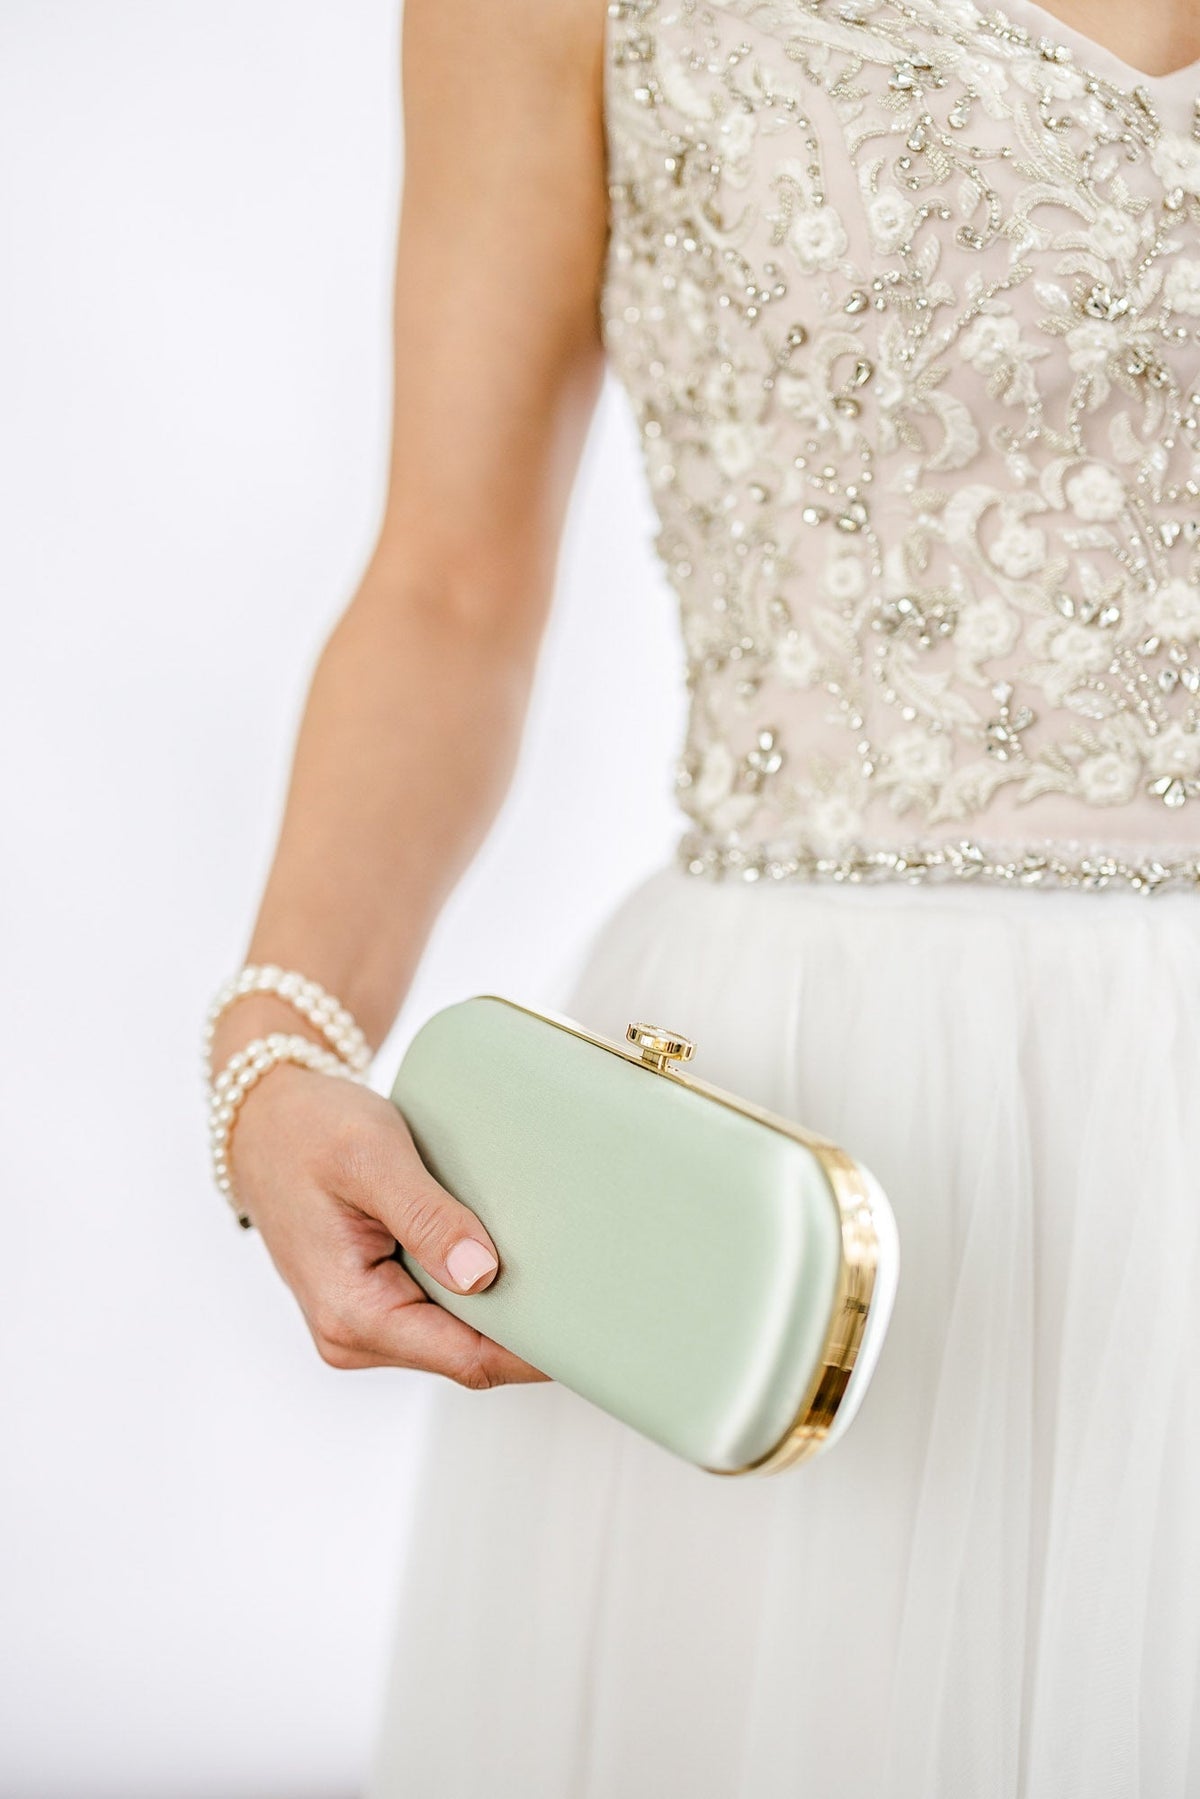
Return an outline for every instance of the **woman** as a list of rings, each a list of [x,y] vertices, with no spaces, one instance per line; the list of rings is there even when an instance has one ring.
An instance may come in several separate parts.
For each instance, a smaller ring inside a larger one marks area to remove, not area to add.
[[[262,1233],[326,1360],[345,1369],[387,1363],[441,1374],[371,1799],[561,1799],[1196,1795],[1200,1786],[1200,1308],[1196,1304],[1200,1134],[1200,11],[1186,0],[1141,13],[1110,0],[984,9],[956,0],[409,0],[405,25],[407,171],[396,280],[395,426],[387,514],[360,589],[324,651],[307,704],[281,837],[248,955],[321,980],[379,1044],[396,1012],[433,921],[495,812],[512,768],[573,475],[607,352],[635,408],[686,644],[691,714],[679,766],[681,849],[608,918],[561,1008],[609,1035],[647,1014],[698,1039],[700,1073],[842,1139],[876,1171],[896,1207],[905,1263],[888,1343],[859,1417],[828,1457],[774,1480],[716,1481],[643,1439],[428,1302],[389,1253],[401,1241],[441,1283],[477,1292],[496,1270],[489,1233],[433,1181],[384,1098],[288,1061],[246,1095],[231,1142],[232,1195]],[[214,1066],[264,1030],[323,1034],[270,992],[221,1011]]]

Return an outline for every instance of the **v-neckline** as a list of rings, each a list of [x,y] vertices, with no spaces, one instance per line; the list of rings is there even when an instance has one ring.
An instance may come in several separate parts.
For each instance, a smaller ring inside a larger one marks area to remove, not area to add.
[[[1200,102],[1200,55],[1188,64],[1156,76],[1129,64],[1114,50],[1064,20],[1034,0],[1000,0],[1000,4],[991,7],[988,0],[981,0],[980,10],[993,12],[1015,25],[1024,25],[1038,36],[1060,43],[1082,64],[1098,59],[1119,71],[1123,82],[1131,88],[1142,87],[1151,93],[1172,92],[1178,87],[1196,84],[1197,98]]]

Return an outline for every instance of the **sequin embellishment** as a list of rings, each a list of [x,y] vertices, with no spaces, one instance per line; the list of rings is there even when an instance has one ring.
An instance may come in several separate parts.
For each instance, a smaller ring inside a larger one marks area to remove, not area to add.
[[[1067,844],[1125,845],[1114,861],[1145,891],[1188,880],[1200,838],[1200,138],[1160,114],[1144,85],[1124,91],[998,12],[955,0],[613,0],[606,71],[611,233],[602,296],[604,342],[635,411],[659,525],[654,544],[679,600],[691,707],[677,790],[690,827],[679,854],[696,873],[768,868],[859,879],[865,866],[915,879],[909,857],[976,878],[1011,880],[1014,858],[1057,864],[1069,884],[1100,885]],[[978,848],[989,841],[1016,847],[999,859]]]

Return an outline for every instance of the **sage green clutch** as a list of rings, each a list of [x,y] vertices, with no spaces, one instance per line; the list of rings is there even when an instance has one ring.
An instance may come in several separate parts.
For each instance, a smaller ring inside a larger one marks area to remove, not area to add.
[[[466,1296],[444,1288],[401,1247],[397,1257],[432,1299],[549,1375],[682,1458],[713,1474],[771,1473],[810,1458],[840,1436],[861,1401],[887,1329],[900,1257],[892,1209],[873,1174],[837,1145],[681,1071],[694,1046],[654,1026],[630,1025],[627,1043],[609,1041],[562,1017],[482,994],[436,1012],[418,1031],[403,1058],[391,1092],[431,1173],[483,1221],[499,1253],[500,1267],[489,1288]]]

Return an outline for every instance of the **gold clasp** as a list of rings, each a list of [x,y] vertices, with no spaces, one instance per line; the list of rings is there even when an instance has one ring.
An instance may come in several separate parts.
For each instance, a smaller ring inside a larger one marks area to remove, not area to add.
[[[629,1023],[626,1032],[626,1038],[640,1048],[642,1062],[660,1072],[667,1071],[671,1062],[690,1060],[696,1051],[693,1041],[677,1033],[665,1030],[660,1027],[640,1022]]]

